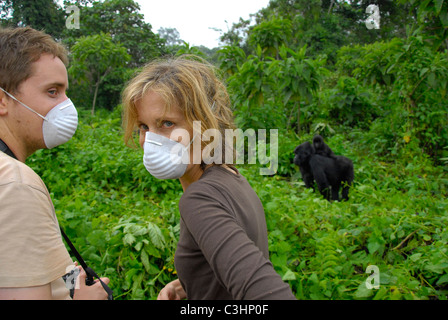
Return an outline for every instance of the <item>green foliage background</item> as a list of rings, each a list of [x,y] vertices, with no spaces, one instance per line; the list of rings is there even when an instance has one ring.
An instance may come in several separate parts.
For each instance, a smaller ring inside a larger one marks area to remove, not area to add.
[[[446,299],[448,291],[448,200],[448,180],[443,168],[433,166],[428,156],[412,154],[411,146],[406,146],[404,151],[410,157],[385,163],[368,151],[369,136],[359,130],[351,133],[353,141],[337,133],[327,141],[336,151],[354,159],[356,180],[348,202],[330,203],[305,188],[296,172],[292,177],[277,175],[272,177],[259,175],[259,165],[244,165],[238,168],[256,191],[265,207],[268,229],[271,261],[277,271],[291,286],[298,299]],[[111,286],[118,299],[155,299],[160,289],[168,282],[176,278],[173,262],[179,230],[179,215],[177,206],[182,190],[178,181],[161,181],[151,178],[142,164],[142,150],[125,147],[122,138],[120,112],[119,107],[111,114],[103,110],[93,117],[86,111],[82,116],[78,131],[71,141],[55,150],[40,150],[27,163],[40,174],[49,187],[60,223],[88,262],[98,273],[111,279]],[[279,171],[286,172],[297,170],[288,163],[298,139],[284,137],[280,148],[285,159]],[[365,272],[368,265],[377,265],[381,273],[381,289],[368,290],[365,285],[368,276]]]
[[[448,299],[448,98],[448,0],[377,0],[381,14],[381,29],[368,30],[365,25],[367,1],[297,0],[271,0],[268,6],[253,15],[254,23],[242,19],[221,35],[222,47],[212,49],[165,43],[144,20],[133,0],[64,1],[80,7],[84,19],[79,30],[54,28],[65,19],[65,12],[50,0],[34,1],[49,7],[46,18],[39,17],[35,5],[9,0],[1,2],[0,22],[3,26],[28,25],[44,29],[70,48],[70,96],[80,110],[80,122],[77,133],[70,142],[53,150],[39,150],[26,162],[40,175],[49,188],[60,223],[88,262],[100,275],[109,277],[117,299],[154,299],[166,283],[176,278],[173,260],[179,233],[178,201],[183,191],[178,181],[161,181],[150,177],[142,163],[142,151],[124,146],[121,125],[120,93],[128,79],[152,58],[172,54],[193,53],[205,57],[221,70],[231,96],[236,122],[243,129],[279,129],[279,170],[274,176],[260,176],[260,164],[239,166],[239,170],[249,181],[264,205],[268,227],[271,260],[276,270],[290,286],[298,299]],[[348,202],[329,202],[304,187],[298,169],[292,162],[294,147],[311,139],[315,133],[321,133],[334,152],[352,158],[355,168],[355,180]],[[380,289],[366,289],[368,265],[377,265],[380,271]],[[97,109],[92,108],[93,97],[97,95]]]

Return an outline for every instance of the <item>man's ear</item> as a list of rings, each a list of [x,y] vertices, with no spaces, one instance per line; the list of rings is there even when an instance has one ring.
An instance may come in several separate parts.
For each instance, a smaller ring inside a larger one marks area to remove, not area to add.
[[[8,112],[8,104],[10,103],[9,98],[4,92],[0,90],[0,116],[3,116],[7,114]]]

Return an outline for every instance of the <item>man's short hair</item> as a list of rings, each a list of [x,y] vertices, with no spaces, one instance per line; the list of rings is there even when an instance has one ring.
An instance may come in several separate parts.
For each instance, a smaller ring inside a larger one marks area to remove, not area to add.
[[[50,54],[60,59],[67,67],[68,63],[67,50],[60,44],[53,40],[51,36],[41,31],[36,30],[29,27],[22,27],[18,28],[0,28],[0,87],[11,93],[15,93],[22,82],[29,78],[32,74],[32,64],[41,58],[41,54]]]

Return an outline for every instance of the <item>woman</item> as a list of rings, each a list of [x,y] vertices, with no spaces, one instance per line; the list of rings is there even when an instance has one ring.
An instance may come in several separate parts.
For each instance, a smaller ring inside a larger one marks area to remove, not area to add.
[[[129,83],[123,93],[125,140],[128,144],[135,128],[139,127],[139,142],[144,151],[144,164],[152,175],[160,179],[179,179],[184,191],[179,204],[181,220],[179,240],[175,257],[175,265],[179,279],[168,284],[159,294],[159,299],[294,299],[292,292],[275,271],[268,257],[268,243],[265,216],[261,202],[246,180],[232,164],[226,164],[224,160],[234,157],[228,152],[233,152],[232,146],[219,147],[226,130],[234,128],[228,95],[224,86],[217,77],[212,66],[196,57],[184,56],[177,58],[150,63]],[[214,139],[205,138],[207,132],[215,132]],[[211,150],[212,142],[216,147]]]

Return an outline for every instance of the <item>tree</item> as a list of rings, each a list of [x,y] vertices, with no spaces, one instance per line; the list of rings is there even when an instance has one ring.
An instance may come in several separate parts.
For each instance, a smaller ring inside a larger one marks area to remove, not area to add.
[[[1,25],[7,27],[11,27],[28,26],[38,30],[42,30],[51,35],[55,38],[59,39],[65,24],[64,16],[60,7],[54,0],[35,0],[31,1],[15,0],[2,0],[0,3],[0,13]]]
[[[221,68],[229,74],[228,85],[235,111],[236,122],[242,128],[291,128],[291,118],[296,114],[297,132],[300,133],[303,125],[301,119],[304,104],[310,104],[319,88],[322,77],[327,71],[322,65],[326,62],[323,58],[314,60],[306,57],[306,47],[301,48],[298,53],[284,46],[279,47],[278,60],[271,57],[258,45],[256,53],[245,58],[243,50],[236,47],[226,47],[220,51]]]
[[[139,13],[140,7],[134,0],[106,0],[102,2],[90,0],[73,1],[64,1],[66,6],[71,5],[77,5],[80,9],[80,29],[64,29],[64,40],[70,47],[75,44],[77,38],[102,33],[109,33],[112,41],[126,48],[128,53],[132,57],[128,67],[136,68],[145,65],[148,61],[165,53],[164,40],[154,33],[153,33],[151,24],[145,22],[143,14]]]
[[[421,27],[427,41],[431,42],[434,49],[439,49],[441,46],[448,50],[448,1],[440,0],[425,0],[427,1],[419,0],[399,0],[399,3],[410,3],[409,15],[414,14],[414,27]]]
[[[238,46],[242,48],[247,49],[247,35],[249,28],[250,20],[245,20],[240,18],[238,23],[234,23],[231,28],[228,28],[228,31],[224,33],[220,36],[220,41],[225,44],[229,46]],[[217,29],[216,31],[222,31]]]
[[[326,54],[328,63],[334,64],[336,60],[335,52],[341,47],[347,45],[372,43],[379,40],[389,40],[395,37],[405,37],[406,31],[406,25],[415,20],[414,16],[409,14],[410,5],[408,0],[402,0],[401,3],[391,0],[377,0],[373,3],[379,5],[381,17],[381,28],[372,30],[366,28],[365,21],[368,16],[366,9],[373,1],[365,0],[271,0],[266,8],[262,9],[252,16],[255,17],[255,25],[248,27],[248,23],[235,23],[230,30],[220,38],[230,45],[237,45],[245,50],[247,56],[252,55],[257,48],[253,44],[248,52],[244,46],[243,39],[255,32],[260,33],[260,28],[265,22],[279,20],[291,21],[288,30],[288,44],[289,49],[298,50],[306,45],[311,58],[315,58],[322,54]],[[273,41],[277,38],[263,37],[266,40]],[[268,35],[265,29],[260,35]],[[442,0],[432,0],[440,3]],[[410,2],[422,2],[414,0]],[[278,36],[278,32],[273,35]]]
[[[98,91],[100,84],[104,81],[105,77],[111,73],[115,69],[123,68],[131,59],[130,55],[126,52],[126,48],[113,42],[111,36],[107,34],[101,33],[96,35],[79,38],[77,42],[71,49],[72,64],[68,71],[70,75],[79,82],[85,81],[94,84],[93,100],[92,105],[92,115],[94,114]]]
[[[160,37],[166,41],[166,45],[171,46],[182,45],[183,41],[181,40],[179,31],[175,28],[167,28],[161,27],[163,28],[159,28],[158,33],[159,37]]]
[[[195,55],[200,57],[205,58],[205,54],[197,47],[196,46],[192,46],[188,43],[184,41],[183,40],[183,45],[178,47],[177,49],[176,56],[187,55]]]
[[[242,49],[231,50],[227,47],[226,49],[220,51],[222,64],[232,74],[228,79],[228,88],[230,92],[235,113],[235,117],[238,127],[258,129],[263,128],[277,128],[282,119],[282,113],[276,113],[272,111],[275,109],[275,102],[271,101],[271,97],[276,96],[271,94],[274,86],[271,82],[273,78],[272,73],[268,72],[273,58],[269,57],[265,58],[259,45],[255,54],[249,56],[245,58]],[[230,64],[227,62],[232,60],[235,56],[237,65]]]
[[[313,96],[319,88],[321,77],[325,70],[322,66],[324,61],[316,61],[306,58],[306,46],[296,52],[284,46],[280,50],[280,55],[281,59],[278,63],[281,71],[277,73],[280,75],[278,83],[280,83],[281,90],[283,91],[283,104],[286,106],[289,101],[293,102],[297,109],[297,134],[301,134],[301,107],[303,102],[310,103],[313,98]]]
[[[254,27],[250,32],[249,40],[249,44],[254,47],[261,46],[264,52],[270,56],[275,57],[278,59],[279,47],[288,43],[292,35],[291,31],[292,29],[291,20],[274,18],[268,21],[265,21]]]
[[[245,52],[240,48],[236,46],[226,46],[219,50],[218,60],[220,64],[220,69],[225,73],[230,76],[238,72],[238,66],[243,64],[246,59]]]

